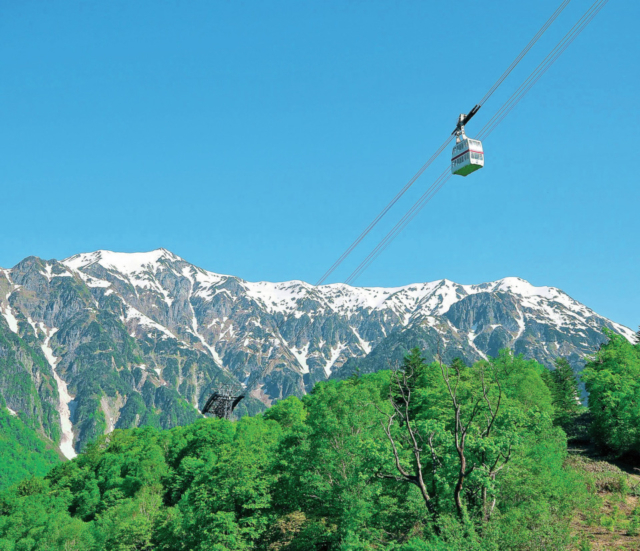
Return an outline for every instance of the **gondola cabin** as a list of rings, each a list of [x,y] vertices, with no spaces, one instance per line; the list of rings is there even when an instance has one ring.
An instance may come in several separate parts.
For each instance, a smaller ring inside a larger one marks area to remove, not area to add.
[[[484,166],[484,156],[482,143],[478,140],[470,139],[463,135],[455,145],[452,152],[451,167],[452,174],[457,175],[466,176]]]

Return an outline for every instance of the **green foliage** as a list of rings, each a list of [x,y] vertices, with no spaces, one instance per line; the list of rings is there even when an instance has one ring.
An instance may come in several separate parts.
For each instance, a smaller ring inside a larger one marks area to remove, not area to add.
[[[4,407],[0,406],[0,490],[4,490],[15,483],[32,476],[43,476],[55,465],[61,461],[53,450],[47,449],[45,443],[37,433],[26,425],[17,417],[10,414]]]
[[[594,356],[587,364],[582,374],[582,378],[589,393],[589,410],[593,419],[591,432],[594,441],[618,454],[631,453],[640,454],[640,346],[634,346],[625,338],[605,329],[609,341],[601,346]]]
[[[317,384],[302,400],[292,397],[277,403],[264,414],[234,422],[209,418],[165,431],[152,427],[115,431],[86,446],[80,457],[53,468],[44,478],[30,478],[0,495],[0,550],[127,550],[402,551],[570,549],[569,520],[575,508],[586,504],[584,479],[565,467],[566,441],[563,431],[553,426],[553,396],[543,381],[544,367],[504,351],[498,358],[468,366],[456,359],[448,366],[425,362],[419,350],[412,350],[399,373],[386,371]],[[464,451],[469,469],[461,493],[464,515],[459,514],[454,497],[461,462],[456,446],[456,416],[452,394],[459,405],[458,413],[468,427]],[[433,506],[428,510],[418,485],[402,476],[398,466],[411,473],[420,465]],[[396,413],[405,389],[411,392],[405,420]],[[423,454],[416,456],[406,428],[412,427]],[[142,402],[132,402],[130,417],[144,410]],[[410,373],[403,388],[398,378]]]
[[[584,409],[579,400],[578,382],[568,361],[564,358],[557,358],[555,362],[555,370],[545,372],[543,377],[551,392],[554,411],[554,424],[561,426],[566,432],[571,432],[578,416],[582,413]]]

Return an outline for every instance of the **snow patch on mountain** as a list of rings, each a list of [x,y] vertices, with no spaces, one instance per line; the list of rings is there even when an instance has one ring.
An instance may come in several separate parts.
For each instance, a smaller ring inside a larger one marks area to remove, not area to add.
[[[99,251],[77,255],[63,261],[67,269],[79,274],[99,301],[107,294],[117,293],[124,304],[127,325],[135,337],[135,324],[163,332],[161,338],[176,338],[182,347],[196,348],[209,354],[220,367],[224,356],[229,364],[223,367],[243,380],[251,374],[251,386],[260,384],[259,376],[266,376],[274,369],[295,372],[294,386],[299,384],[299,374],[314,371],[313,381],[329,375],[350,358],[367,356],[391,334],[423,323],[438,331],[444,344],[459,346],[462,341],[471,361],[488,355],[488,331],[502,325],[511,335],[511,345],[528,330],[539,341],[544,325],[561,330],[563,343],[581,331],[587,341],[597,339],[592,330],[600,332],[603,323],[630,338],[634,332],[602,317],[554,287],[537,287],[520,278],[510,277],[482,284],[459,284],[445,279],[390,288],[374,287],[354,287],[341,283],[316,286],[297,280],[281,282],[253,282],[204,270],[163,249],[144,253],[119,253]],[[562,353],[584,355],[584,346],[567,344]],[[453,305],[477,294],[487,295],[470,302],[451,313]],[[469,331],[467,321],[485,315],[481,326]],[[561,353],[546,354],[546,343],[537,345],[544,356]],[[282,343],[278,348],[269,344],[274,339]],[[501,316],[500,323],[493,323],[494,316]],[[466,312],[477,307],[482,309],[477,312]],[[147,332],[148,339],[159,338]],[[486,315],[484,305],[492,312]]]
[[[53,278],[60,277],[73,277],[72,274],[67,271],[57,272],[59,273],[53,273],[54,264],[52,263],[45,264],[45,268],[44,272],[41,272],[47,279],[50,283]]]
[[[74,400],[69,394],[67,385],[55,370],[59,359],[54,356],[50,343],[51,337],[57,332],[57,328],[53,328],[49,330],[41,323],[40,327],[46,336],[41,348],[51,368],[58,387],[59,401],[58,408],[58,412],[60,416],[62,435],[60,445],[60,451],[69,459],[73,459],[77,455],[74,449],[73,444],[74,437],[69,404]]]
[[[248,296],[260,304],[270,313],[282,313],[289,314],[297,310],[299,300],[310,295],[314,287],[301,281],[290,281],[281,283],[261,282],[242,282]]]
[[[474,324],[474,326],[471,331],[469,331],[467,336],[468,342],[473,349],[484,359],[486,360],[488,359],[487,355],[477,348],[474,341],[476,337],[476,332],[477,328]]]
[[[324,367],[325,372],[327,377],[330,377],[334,365],[339,358],[342,353],[349,345],[338,343],[336,346],[331,348],[331,355],[329,360]]]
[[[305,374],[309,373],[308,359],[308,355],[310,343],[306,343],[302,348],[289,347],[291,352],[296,358],[301,366],[301,373]]]
[[[371,343],[363,339],[358,332],[357,329],[352,327],[352,329],[357,338],[362,349],[365,353],[365,354],[369,354],[371,352],[372,348],[372,347]]]
[[[155,329],[161,332],[166,337],[177,339],[177,337],[167,328],[148,317],[132,306],[127,306],[126,313],[126,321],[136,320],[137,324],[146,327]]]
[[[18,334],[18,323],[17,319],[14,314],[8,301],[11,294],[11,292],[6,295],[6,304],[0,306],[0,311],[5,319],[10,328],[14,333]]]

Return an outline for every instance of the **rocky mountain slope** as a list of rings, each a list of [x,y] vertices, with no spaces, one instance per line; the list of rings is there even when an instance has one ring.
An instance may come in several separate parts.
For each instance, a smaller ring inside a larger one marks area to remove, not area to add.
[[[256,413],[280,398],[307,393],[317,381],[390,367],[412,346],[422,346],[431,357],[439,345],[444,359],[460,356],[469,362],[495,354],[506,346],[550,366],[556,356],[567,356],[576,370],[581,369],[582,359],[603,341],[603,326],[631,338],[634,332],[599,315],[553,287],[535,287],[516,277],[478,285],[461,285],[445,280],[393,288],[355,288],[340,283],[316,287],[300,281],[277,283],[244,281],[240,278],[208,272],[161,248],[153,252],[128,254],[103,251],[76,255],[60,262],[29,257],[11,269],[0,270],[0,392],[9,407],[57,444],[68,458],[97,435],[118,428],[149,424],[166,428],[193,421],[212,390],[217,384],[233,382],[244,387],[247,398],[240,403],[239,414]]]

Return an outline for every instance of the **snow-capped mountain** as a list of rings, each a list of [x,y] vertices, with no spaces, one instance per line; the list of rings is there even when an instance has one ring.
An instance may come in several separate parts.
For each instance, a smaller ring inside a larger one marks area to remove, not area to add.
[[[304,282],[248,282],[236,277],[208,272],[161,248],[147,253],[118,253],[107,251],[80,254],[58,262],[29,257],[11,269],[0,269],[0,336],[0,392],[9,407],[31,418],[69,456],[98,434],[117,428],[151,424],[167,427],[193,420],[216,383],[234,381],[246,389],[241,413],[257,411],[286,396],[307,393],[318,380],[349,375],[357,368],[364,372],[386,368],[414,344],[423,347],[430,358],[439,342],[445,360],[459,355],[469,362],[492,355],[505,346],[550,366],[557,356],[566,356],[578,370],[585,356],[604,340],[602,330],[605,326],[631,339],[633,331],[600,316],[554,287],[535,287],[520,278],[508,278],[478,285],[462,285],[446,280],[389,288],[355,288],[341,283],[316,287]]]

